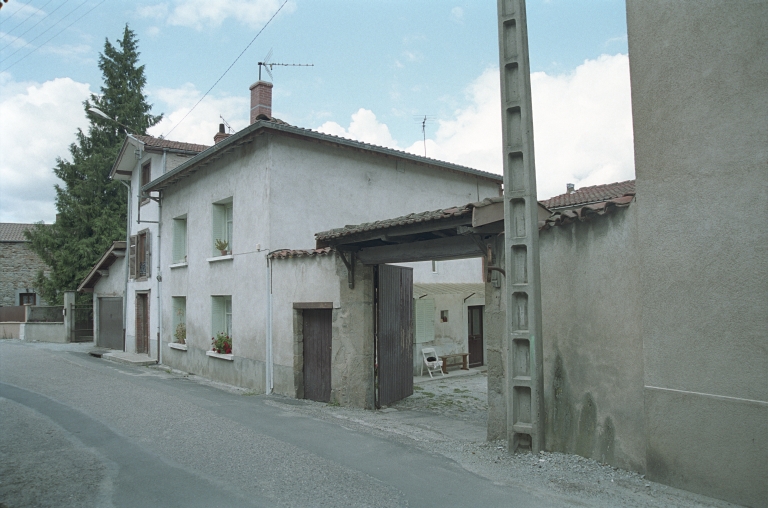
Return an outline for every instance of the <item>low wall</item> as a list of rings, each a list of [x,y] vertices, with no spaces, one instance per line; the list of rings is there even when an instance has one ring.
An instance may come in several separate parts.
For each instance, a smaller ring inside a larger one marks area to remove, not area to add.
[[[31,306],[27,308],[26,321],[32,322],[59,323],[63,321],[63,306]]]
[[[0,323],[0,339],[19,339],[20,335],[20,325],[23,323],[15,322],[17,323],[9,322]]]
[[[0,322],[23,322],[25,319],[25,306],[7,306],[3,307],[0,307]]]
[[[33,341],[57,343],[67,343],[68,339],[64,322],[58,323],[23,323],[19,324],[19,338],[24,341]]]

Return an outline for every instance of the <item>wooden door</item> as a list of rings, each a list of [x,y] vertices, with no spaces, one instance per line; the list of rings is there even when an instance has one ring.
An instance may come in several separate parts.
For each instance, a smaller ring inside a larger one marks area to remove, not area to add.
[[[330,402],[331,389],[332,309],[304,309],[303,314],[303,328],[304,398],[322,402]]]
[[[483,325],[483,306],[470,306],[468,309],[468,341],[469,363],[469,367],[476,367],[484,365]]]
[[[148,354],[149,329],[149,301],[148,294],[144,293],[136,293],[136,352],[140,354]]]
[[[386,406],[413,394],[413,342],[412,319],[413,297],[413,272],[411,268],[391,265],[379,265],[377,270],[376,285],[377,294],[376,298],[376,318],[378,378],[378,406]]]
[[[123,350],[123,299],[120,297],[99,297],[99,331],[97,339],[97,346],[102,347],[119,350]]]

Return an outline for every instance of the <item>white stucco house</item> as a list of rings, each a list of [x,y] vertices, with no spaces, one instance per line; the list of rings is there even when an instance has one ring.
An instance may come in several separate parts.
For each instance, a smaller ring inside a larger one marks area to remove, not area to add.
[[[342,336],[347,337],[345,353],[335,348],[334,399],[342,403],[371,407],[373,382],[357,383],[375,370],[376,362],[370,354],[363,362],[355,348],[368,348],[369,334],[344,329],[345,304],[361,305],[346,270],[350,259],[331,250],[315,250],[315,233],[349,223],[357,223],[501,195],[502,176],[292,126],[271,117],[271,83],[259,82],[251,87],[251,125],[232,135],[218,133],[212,148],[143,136],[128,136],[111,172],[113,178],[130,182],[128,278],[126,293],[125,351],[147,354],[172,367],[260,392],[275,392],[304,397],[303,356],[295,339],[303,333],[302,315],[329,308],[334,322],[334,349]],[[481,281],[481,269],[478,260],[454,262],[423,263],[411,271],[413,283]],[[217,354],[211,350],[211,338],[221,331],[233,337],[231,354]],[[289,258],[303,262],[275,263],[274,253],[287,250],[300,254]],[[360,270],[351,277],[365,280],[368,272]],[[183,329],[184,344],[175,331]]]

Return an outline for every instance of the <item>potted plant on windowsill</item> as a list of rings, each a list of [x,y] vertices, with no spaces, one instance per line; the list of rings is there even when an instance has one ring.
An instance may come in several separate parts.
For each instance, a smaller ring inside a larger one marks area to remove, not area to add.
[[[174,338],[176,343],[181,344],[186,344],[186,327],[184,323],[179,323],[176,327],[174,334]]]
[[[228,335],[226,333],[218,332],[216,337],[212,338],[212,349],[215,353],[222,354],[232,354],[232,338]]]
[[[227,241],[218,239],[216,239],[215,242],[215,248],[220,251],[221,255],[223,256],[227,255],[230,251],[228,249],[229,246]]]

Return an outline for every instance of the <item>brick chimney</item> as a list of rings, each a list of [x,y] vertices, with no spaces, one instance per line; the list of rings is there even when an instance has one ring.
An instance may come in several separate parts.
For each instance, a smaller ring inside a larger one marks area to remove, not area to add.
[[[251,93],[250,125],[265,117],[271,120],[272,114],[272,90],[273,84],[265,81],[258,81],[250,87]]]
[[[572,183],[567,183],[567,190],[566,194],[573,194],[575,191],[575,185]]]
[[[219,125],[219,129],[218,133],[215,134],[214,139],[214,143],[217,144],[231,135],[225,132],[225,126],[223,123]]]

